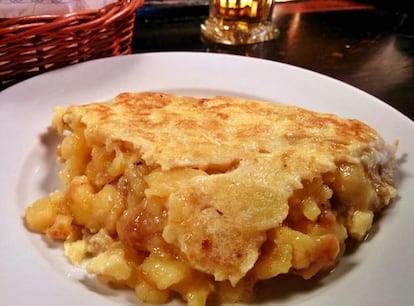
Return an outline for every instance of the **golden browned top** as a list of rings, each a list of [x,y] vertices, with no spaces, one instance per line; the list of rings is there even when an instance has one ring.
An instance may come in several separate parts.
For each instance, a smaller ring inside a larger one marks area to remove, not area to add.
[[[294,190],[301,188],[303,181],[319,177],[324,173],[335,171],[337,164],[342,162],[372,164],[378,163],[382,152],[392,152],[373,129],[356,120],[346,120],[330,114],[320,114],[297,107],[228,97],[200,98],[177,96],[158,93],[121,93],[110,103],[98,103],[81,106],[71,106],[64,110],[59,110],[54,122],[55,128],[71,130],[83,127],[86,141],[91,145],[120,146],[137,154],[137,160],[155,169],[166,172],[172,169],[187,168],[199,169],[210,175],[194,175],[186,182],[173,187],[168,201],[168,222],[162,234],[167,242],[178,246],[195,268],[214,275],[217,280],[229,279],[234,284],[250,270],[259,256],[261,246],[266,237],[266,231],[281,224],[288,214],[288,199]]]
[[[319,150],[334,155],[336,159],[350,158],[378,137],[375,131],[366,125],[356,120],[344,120],[329,114],[319,114],[296,107],[225,97],[217,97],[209,99],[188,98],[156,93],[122,93],[116,97],[112,103],[100,103],[69,107],[62,119],[65,124],[70,125],[80,122],[86,126],[86,136],[89,140],[98,142],[121,141],[133,144],[134,148],[142,154],[142,158],[149,165],[158,165],[165,169],[185,166],[196,167],[204,169],[213,167],[224,168],[239,160],[267,154],[276,150],[288,153],[290,149],[308,154],[308,150]]]

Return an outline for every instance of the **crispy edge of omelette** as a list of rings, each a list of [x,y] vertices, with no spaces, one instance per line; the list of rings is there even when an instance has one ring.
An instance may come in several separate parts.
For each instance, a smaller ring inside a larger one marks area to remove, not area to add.
[[[68,187],[60,211],[68,210],[75,228],[82,228],[94,234],[103,228],[113,237],[119,237],[128,247],[145,253],[164,252],[221,282],[228,280],[234,287],[251,273],[256,280],[271,278],[282,273],[294,272],[308,278],[336,263],[348,235],[362,240],[373,223],[373,215],[387,205],[395,195],[392,177],[395,161],[395,147],[386,144],[374,130],[359,121],[342,119],[330,114],[320,114],[299,108],[229,97],[217,97],[206,99],[168,95],[157,93],[124,93],[117,96],[112,103],[97,103],[58,110],[52,124],[60,132],[69,131],[68,140],[59,148],[59,158],[67,165],[61,176]],[[109,193],[117,204],[103,204]],[[53,224],[45,231],[54,239]],[[269,269],[270,264],[276,261],[277,268]],[[131,183],[139,177],[137,187]],[[277,265],[278,260],[286,263]]]

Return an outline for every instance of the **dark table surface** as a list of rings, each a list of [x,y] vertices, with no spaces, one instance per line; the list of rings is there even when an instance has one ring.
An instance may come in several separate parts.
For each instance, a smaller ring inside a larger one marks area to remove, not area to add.
[[[192,51],[226,53],[268,59],[309,69],[343,81],[367,92],[389,104],[410,118],[414,121],[414,27],[413,16],[408,7],[398,6],[398,1],[392,6],[378,2],[322,1],[310,0],[276,5],[273,15],[280,30],[280,36],[275,40],[258,44],[239,46],[228,46],[216,44],[205,40],[200,33],[200,25],[208,14],[208,6],[199,3],[183,5],[162,5],[149,2],[137,12],[133,43],[133,53],[160,51]]]

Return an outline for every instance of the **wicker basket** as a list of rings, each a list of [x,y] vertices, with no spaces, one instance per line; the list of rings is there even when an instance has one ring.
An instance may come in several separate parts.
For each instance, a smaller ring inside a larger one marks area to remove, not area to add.
[[[143,5],[144,0],[119,0],[96,10],[90,10],[62,15],[52,15],[30,16],[15,18],[0,19],[0,90],[20,81],[41,73],[68,65],[93,59],[131,53],[131,45],[136,9]]]

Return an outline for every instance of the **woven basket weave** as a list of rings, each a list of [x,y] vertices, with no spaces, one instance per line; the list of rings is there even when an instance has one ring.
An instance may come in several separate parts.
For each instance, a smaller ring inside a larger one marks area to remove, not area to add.
[[[68,65],[93,59],[131,53],[131,46],[136,9],[143,5],[144,0],[118,0],[99,9],[72,13],[61,15],[47,15],[0,19],[0,90],[20,81],[41,73]]]

